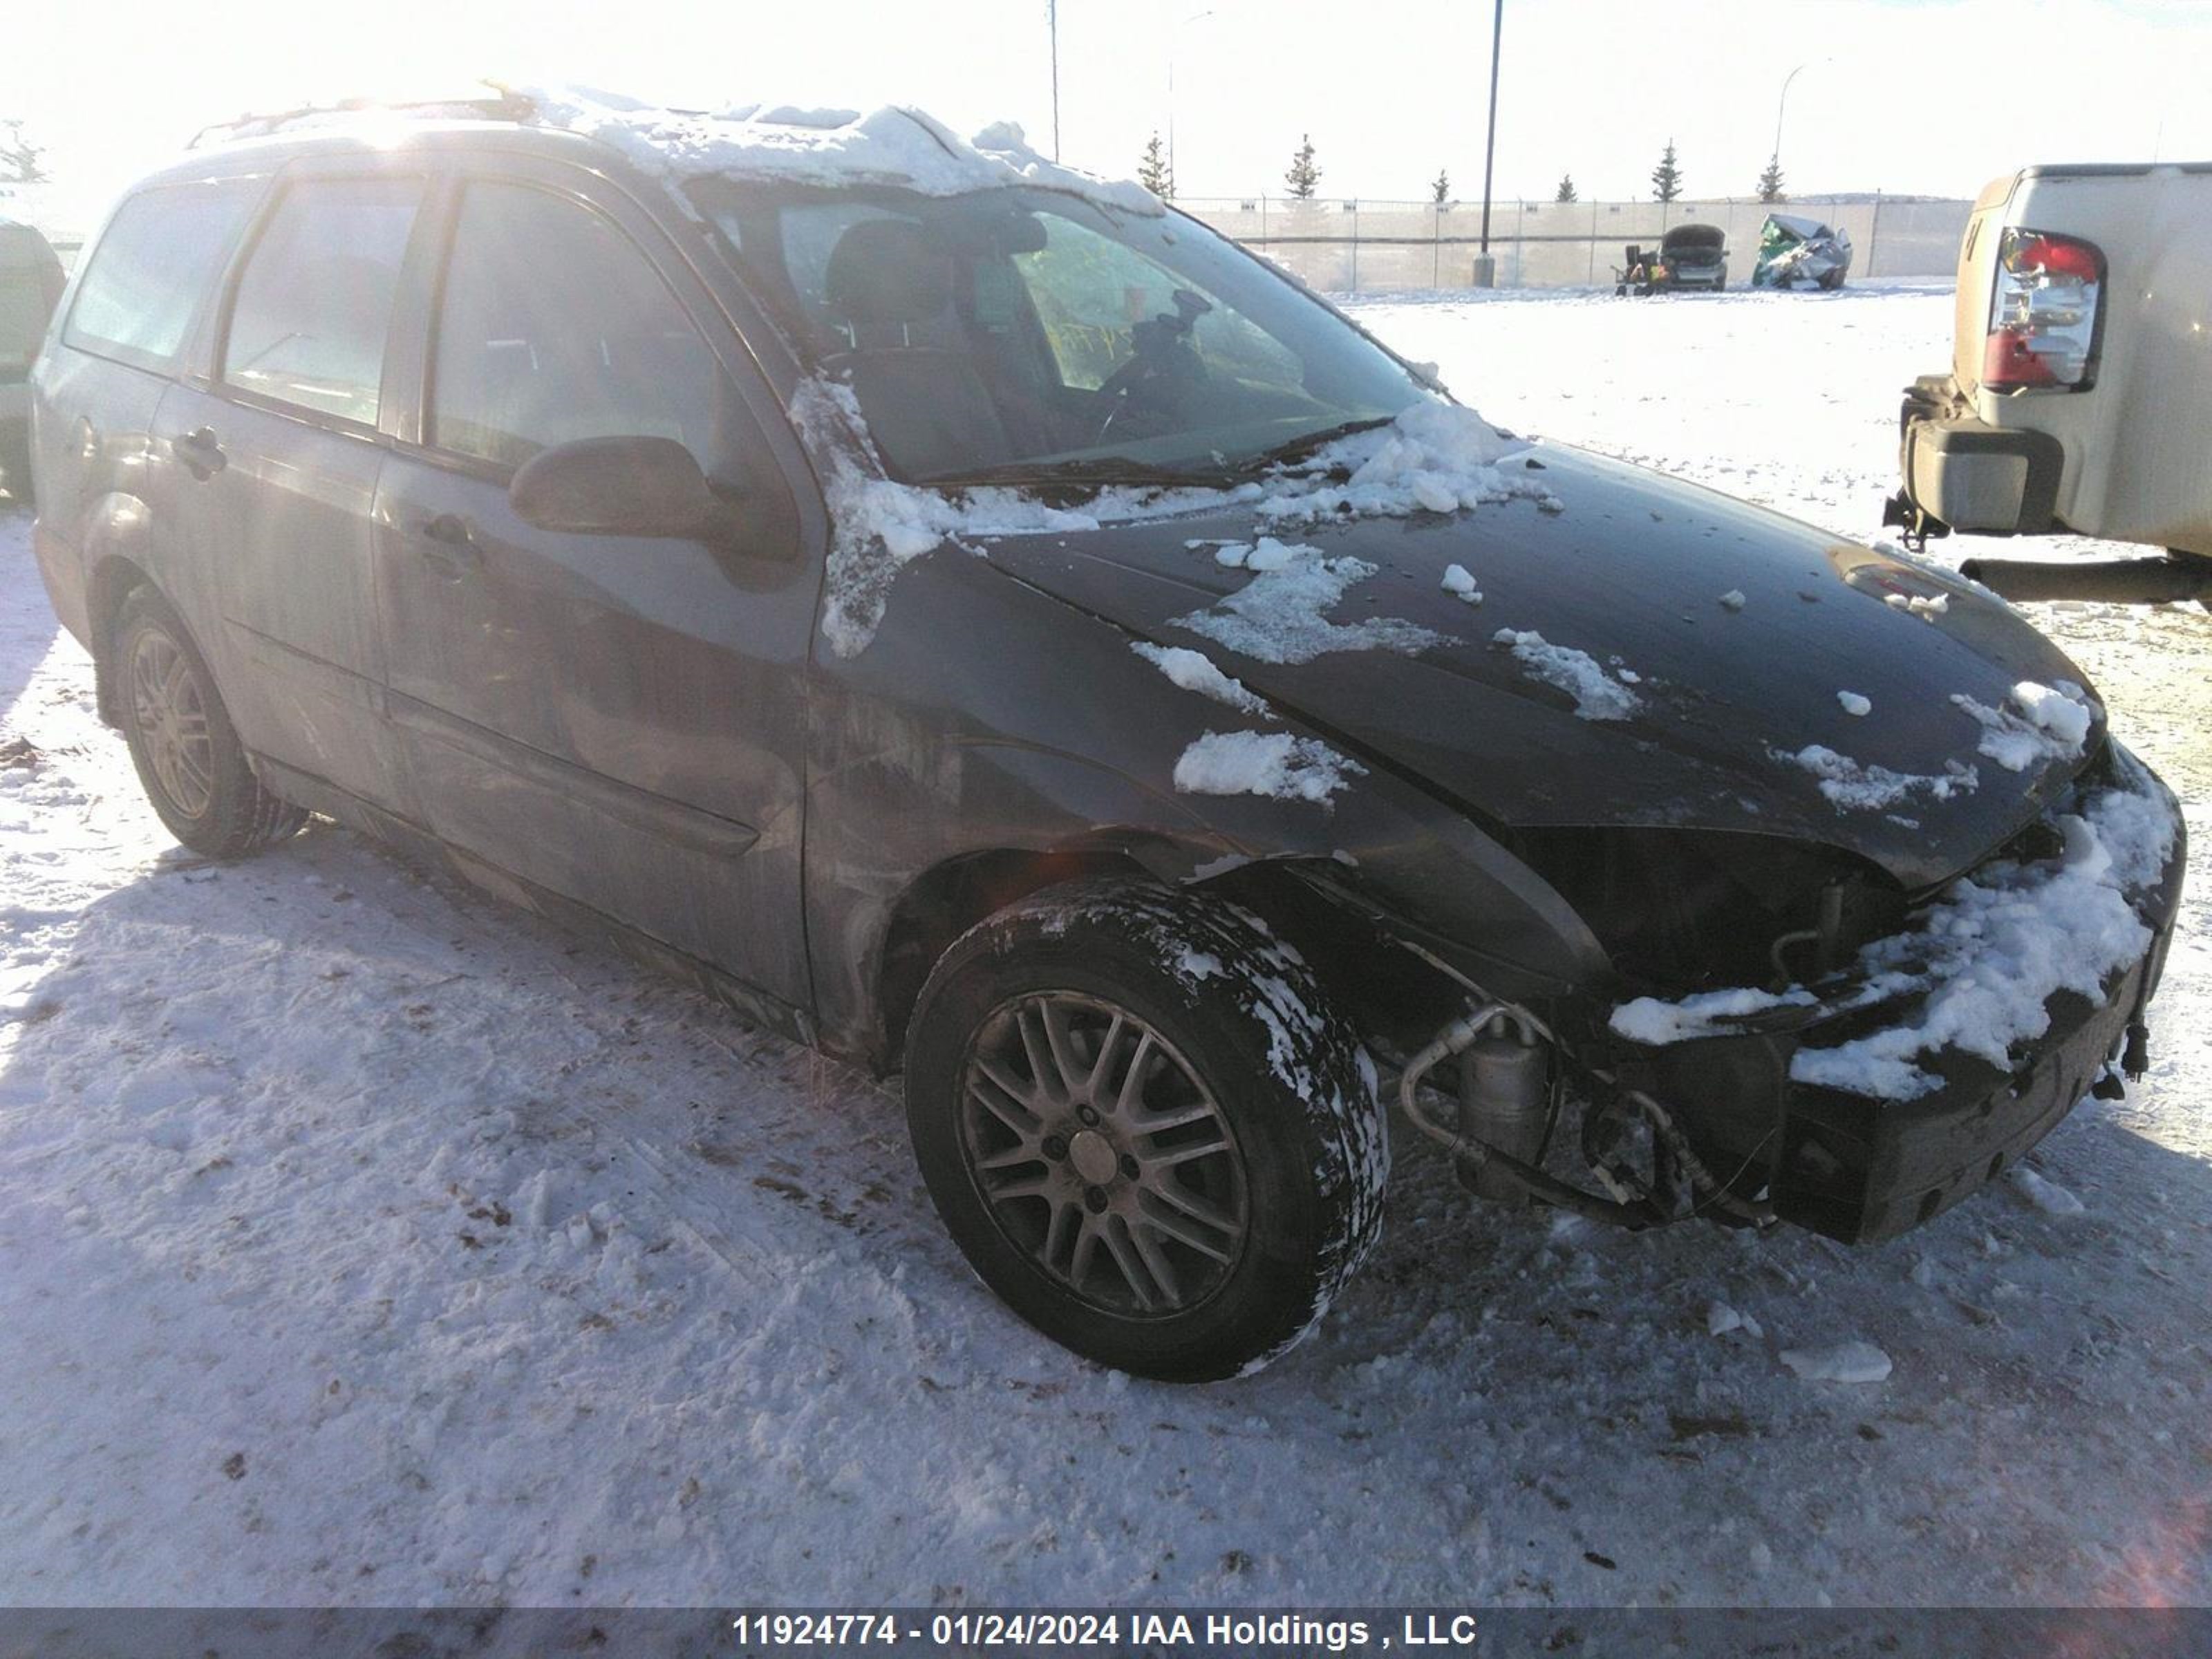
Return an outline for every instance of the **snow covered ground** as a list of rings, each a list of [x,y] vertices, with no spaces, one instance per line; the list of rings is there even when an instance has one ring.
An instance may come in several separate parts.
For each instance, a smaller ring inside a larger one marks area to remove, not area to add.
[[[324,825],[257,864],[212,869],[176,854],[137,791],[120,740],[95,722],[85,656],[55,629],[29,556],[27,514],[0,507],[0,1599],[13,1603],[1002,1601],[1698,1603],[2203,1601],[2212,1597],[2212,1065],[2209,1061],[2212,616],[2058,606],[2038,611],[2109,699],[2114,725],[2191,802],[2195,889],[2154,1022],[2154,1074],[2124,1103],[2087,1103],[2016,1176],[1917,1234],[1872,1250],[1696,1229],[1632,1238],[1571,1220],[1469,1207],[1436,1159],[1404,1134],[1385,1245],[1313,1341],[1258,1378],[1193,1391],[1139,1383],[1085,1366],[1031,1335],[975,1285],[928,1212],[891,1091],[739,1024],[716,1006]],[[1897,388],[1948,355],[1948,296],[1904,289],[1642,301],[1559,295],[1359,301],[1357,316],[1506,423],[1638,460],[1871,538],[1891,477]]]

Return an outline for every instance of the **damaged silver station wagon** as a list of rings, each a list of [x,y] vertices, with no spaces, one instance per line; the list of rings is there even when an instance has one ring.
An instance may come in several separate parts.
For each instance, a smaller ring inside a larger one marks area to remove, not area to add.
[[[126,195],[82,262],[34,373],[37,557],[166,824],[209,857],[265,849],[317,813],[450,860],[498,892],[613,939],[793,1036],[903,1078],[916,1157],[945,1223],[983,1280],[1042,1332],[1103,1364],[1165,1379],[1215,1378],[1265,1361],[1310,1330],[1380,1231],[1392,1103],[1486,1197],[1644,1227],[1692,1218],[1878,1240],[1932,1217],[2015,1160],[2119,1063],[2137,1070],[2184,861],[2173,799],[2118,743],[2078,670],[2003,605],[1946,574],[1661,477],[1498,430],[1280,272],[1140,191],[1061,170],[999,128],[967,143],[911,112],[654,112],[570,94],[507,93],[483,105],[274,118],[222,132]]]

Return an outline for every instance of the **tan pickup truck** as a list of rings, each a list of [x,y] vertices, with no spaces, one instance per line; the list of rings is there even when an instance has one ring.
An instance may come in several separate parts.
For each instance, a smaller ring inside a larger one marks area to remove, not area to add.
[[[1992,183],[1978,197],[1962,244],[1958,270],[1954,359],[1949,374],[1921,378],[1907,392],[1901,418],[1901,487],[1885,515],[1912,544],[1951,532],[2000,536],[2070,534],[2148,544],[2162,556],[2118,561],[1969,560],[1966,572],[2014,599],[2081,598],[2148,602],[2212,597],[2212,163],[2035,166]]]

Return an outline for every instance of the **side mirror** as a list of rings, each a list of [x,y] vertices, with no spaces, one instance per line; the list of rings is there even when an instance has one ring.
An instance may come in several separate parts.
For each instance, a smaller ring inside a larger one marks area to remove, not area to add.
[[[654,436],[614,436],[576,441],[541,451],[516,471],[509,489],[510,502],[518,517],[541,529],[568,533],[679,538],[702,534],[714,520],[718,503],[692,453],[673,440]]]

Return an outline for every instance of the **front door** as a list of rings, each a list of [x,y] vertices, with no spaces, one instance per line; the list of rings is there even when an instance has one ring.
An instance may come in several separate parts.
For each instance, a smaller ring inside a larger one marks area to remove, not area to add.
[[[792,1008],[811,1005],[799,899],[805,674],[821,566],[800,540],[783,470],[742,390],[735,336],[658,228],[625,198],[564,167],[522,161],[458,181],[442,204],[447,257],[428,313],[420,428],[396,447],[377,491],[377,568],[392,713],[404,741],[419,812],[439,836],[479,859],[720,968]],[[507,488],[517,466],[545,448],[586,437],[660,434],[684,444],[725,497],[726,524],[700,540],[548,532],[513,513]]]

